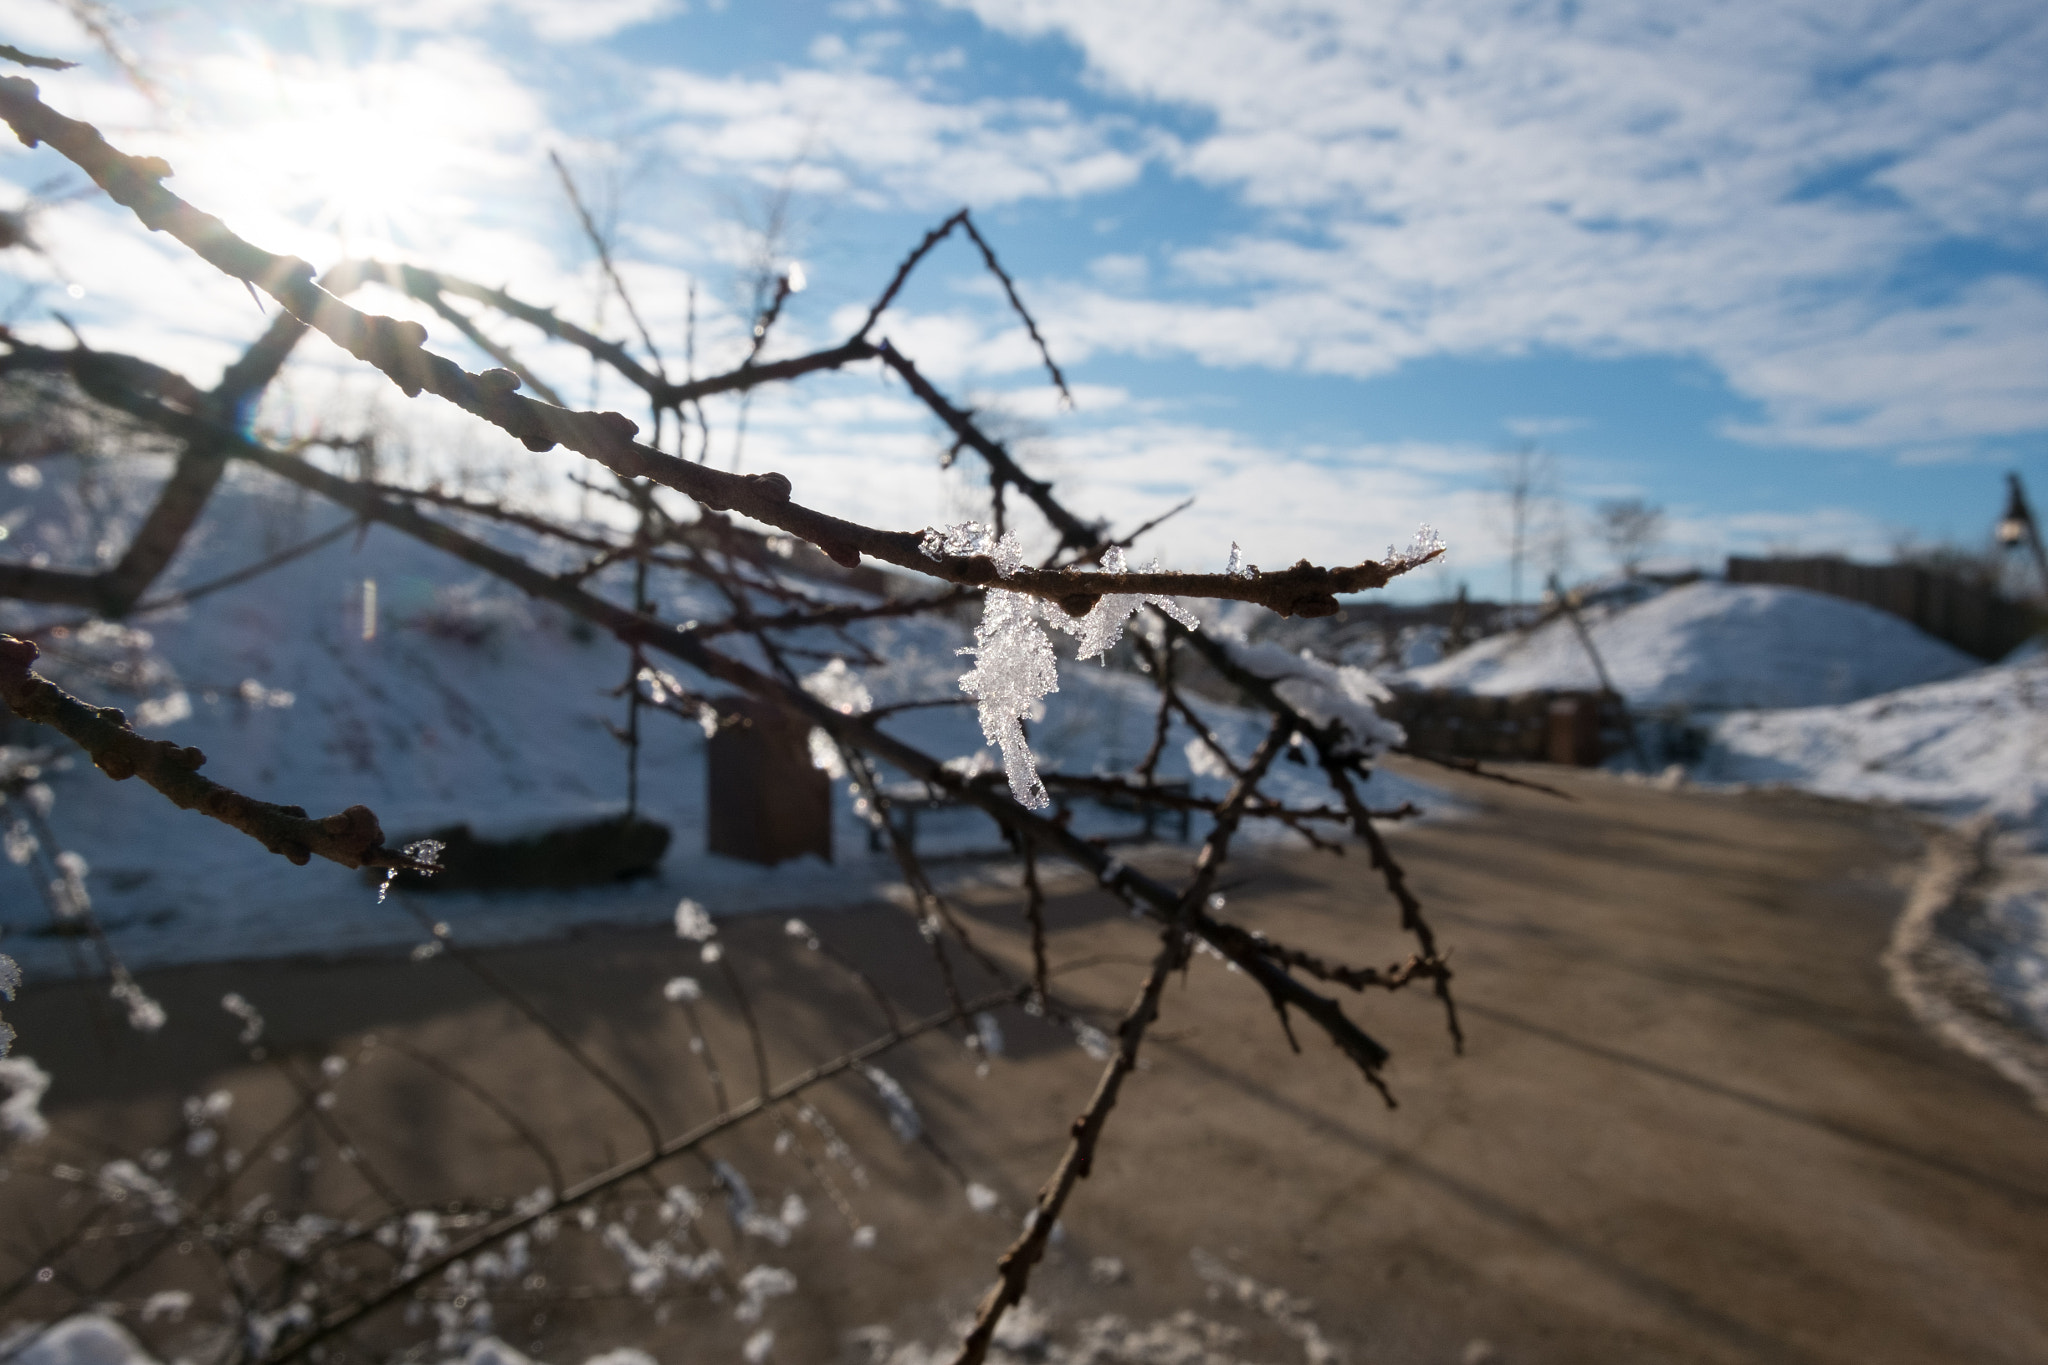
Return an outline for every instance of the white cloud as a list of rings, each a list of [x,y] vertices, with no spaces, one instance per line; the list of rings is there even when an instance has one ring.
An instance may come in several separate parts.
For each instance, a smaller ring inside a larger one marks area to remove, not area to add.
[[[540,38],[556,42],[590,41],[606,37],[635,26],[685,11],[683,0],[303,0],[309,4],[364,12],[379,25],[396,30],[467,33],[496,14],[508,14],[526,22]]]
[[[1758,434],[1839,446],[1965,438],[2040,426],[2048,387],[2029,281],[1987,284],[1947,299],[1901,299],[1889,277],[1956,233],[2038,248],[2048,233],[2048,110],[2036,96],[2048,44],[2048,11],[1991,3],[1536,7],[1486,0],[1341,7],[1211,0],[953,0],[1017,36],[1066,35],[1086,56],[1092,78],[1116,94],[1207,111],[1215,128],[1170,154],[1179,170],[1265,211],[1261,225],[1182,252],[1173,262],[1199,301],[1172,305],[1108,297],[1070,300],[1070,343],[1121,350],[1173,347],[1213,364],[1263,364],[1368,376],[1420,355],[1512,352],[1537,343],[1595,353],[1700,354],[1771,410]],[[1962,393],[1935,379],[1979,375]]]
[[[767,79],[717,78],[672,69],[650,73],[650,104],[678,119],[668,132],[667,145],[684,164],[700,172],[741,173],[774,182],[790,176],[807,193],[844,196],[866,207],[929,209],[969,203],[985,207],[1028,198],[1077,196],[1119,188],[1136,179],[1145,155],[1122,144],[1136,140],[1130,131],[1084,120],[1062,101],[1038,98],[943,101],[871,70],[791,69]]]
[[[1513,435],[1526,439],[1533,439],[1564,434],[1583,429],[1589,425],[1587,419],[1575,417],[1514,417],[1506,420],[1503,425]]]

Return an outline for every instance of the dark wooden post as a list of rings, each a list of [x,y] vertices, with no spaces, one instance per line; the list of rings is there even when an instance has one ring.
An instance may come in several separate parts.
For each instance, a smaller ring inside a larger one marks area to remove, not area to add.
[[[1568,694],[1555,697],[1548,704],[1547,758],[1550,762],[1585,767],[1597,766],[1602,760],[1600,736],[1600,697],[1586,694]]]
[[[804,721],[749,697],[720,703],[725,722],[707,743],[707,847],[711,853],[769,865],[812,852],[829,863],[832,859],[831,778],[812,764],[808,745],[809,727]]]

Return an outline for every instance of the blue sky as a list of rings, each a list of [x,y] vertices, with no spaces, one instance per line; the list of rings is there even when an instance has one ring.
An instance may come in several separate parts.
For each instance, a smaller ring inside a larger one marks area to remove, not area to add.
[[[616,223],[623,273],[673,365],[696,283],[701,369],[738,354],[750,260],[801,261],[812,286],[792,307],[778,349],[802,349],[842,335],[921,231],[963,203],[975,208],[1076,385],[1077,411],[1057,409],[1026,342],[965,244],[945,248],[882,329],[927,370],[995,417],[1082,508],[1129,527],[1192,492],[1199,501],[1150,543],[1172,567],[1217,568],[1235,539],[1259,562],[1357,560],[1432,522],[1453,545],[1450,566],[1405,590],[1504,592],[1497,469],[1502,450],[1531,439],[1555,455],[1559,539],[1579,575],[1608,567],[1583,518],[1599,498],[1638,494],[1670,509],[1666,554],[1701,561],[1773,548],[1883,556],[1900,537],[1982,543],[2011,467],[2048,483],[2048,10],[2021,3],[1267,4],[1192,0],[850,0],[832,5],[648,0],[304,0],[196,4],[122,29],[160,98],[143,99],[53,0],[17,0],[0,19],[0,38],[86,63],[40,82],[51,102],[176,165],[175,187],[263,244],[326,264],[351,251],[396,256],[509,286],[624,337],[545,160],[556,148]],[[38,211],[42,256],[0,259],[15,323],[35,333],[59,306],[91,336],[209,376],[260,323],[245,296],[88,200]],[[755,404],[742,460],[789,471],[807,501],[890,525],[961,515],[972,491],[938,467],[936,432],[898,389],[861,370]],[[309,354],[270,420],[402,428],[423,465],[520,458]],[[0,154],[12,207],[63,170],[49,152]],[[591,380],[572,357],[534,356],[580,402]],[[730,460],[737,411],[714,408],[713,459]],[[780,195],[789,227],[766,248],[758,228]],[[425,317],[436,345],[476,363],[442,322]],[[521,467],[540,491],[564,471],[543,461]]]

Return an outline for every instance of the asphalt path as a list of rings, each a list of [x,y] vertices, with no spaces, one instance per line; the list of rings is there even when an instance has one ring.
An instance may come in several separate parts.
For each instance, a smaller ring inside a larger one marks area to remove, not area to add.
[[[1246,1329],[1216,1359],[1303,1359],[1309,1334],[1356,1362],[2036,1362],[2048,1360],[2048,1119],[1988,1069],[1926,1036],[1888,989],[1879,960],[1919,863],[1922,832],[1901,814],[1790,794],[1669,792],[1593,774],[1538,770],[1573,799],[1448,778],[1469,814],[1396,831],[1392,842],[1452,956],[1467,1046],[1457,1055],[1426,992],[1355,999],[1354,1014],[1393,1050],[1391,1111],[1302,1020],[1294,1053],[1262,995],[1207,957],[1168,990],[1162,1017],[1033,1294],[1056,1342],[1111,1313],[1142,1327],[1187,1311]],[[289,1104],[288,1068],[305,1080],[330,1051],[356,1056],[331,1117],[405,1197],[508,1198],[552,1177],[529,1143],[463,1087],[412,1057],[431,1054],[536,1130],[568,1180],[642,1147],[641,1124],[460,961],[228,964],[151,975],[174,1024],[150,1043],[109,1024],[89,991],[32,984],[7,1015],[57,1082],[47,1105],[65,1141],[111,1150],[160,1140],[179,1096],[226,1084],[252,1130]],[[1005,1054],[987,1066],[956,1037],[932,1036],[883,1062],[915,1099],[929,1140],[898,1142],[867,1081],[836,1081],[811,1096],[858,1157],[826,1190],[802,1164],[773,1154],[766,1124],[718,1144],[763,1193],[804,1192],[812,1217],[784,1249],[734,1241],[730,1263],[787,1266],[802,1288],[769,1308],[777,1361],[868,1358],[849,1333],[936,1344],[977,1298],[1099,1070],[1057,1029],[1008,1009]],[[670,934],[620,930],[486,954],[481,960],[675,1132],[717,1107],[663,982],[685,971],[704,980],[706,1028],[730,1095],[751,1095],[756,1068],[724,980]],[[1252,927],[1334,958],[1387,964],[1406,952],[1390,902],[1363,859],[1273,846],[1237,865],[1227,910]],[[783,934],[780,916],[727,925],[722,938],[781,1076],[859,1043],[881,1024],[868,992]],[[642,1345],[663,1362],[733,1358],[752,1329],[694,1289],[664,1293],[661,1310],[602,1296],[554,1307],[544,1329],[504,1308],[507,1336],[562,1365],[604,1345]],[[1098,894],[1075,886],[1053,898],[1050,944],[1062,991],[1106,1026],[1133,992],[1153,937]],[[882,906],[811,917],[826,943],[913,1013],[945,1006],[939,974],[901,909]],[[983,949],[1012,964],[1029,961],[1016,896],[990,887],[963,896],[962,919]],[[269,1061],[247,1062],[217,1001],[234,989],[266,1013]],[[296,1159],[303,1193],[373,1204],[342,1165]],[[1239,1274],[1293,1302],[1236,1302]],[[309,1122],[291,1140],[315,1157],[334,1135]],[[683,1160],[661,1178],[706,1185],[705,1168]],[[847,1250],[854,1222],[877,1229],[872,1250]],[[0,1197],[19,1213],[31,1182],[15,1180]],[[969,1180],[995,1196],[987,1213],[969,1207]],[[954,955],[962,990],[982,984],[970,961]]]

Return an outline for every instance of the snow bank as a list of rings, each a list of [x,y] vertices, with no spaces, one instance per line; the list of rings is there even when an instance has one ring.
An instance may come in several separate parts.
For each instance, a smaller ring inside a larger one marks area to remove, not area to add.
[[[352,536],[188,609],[54,639],[44,671],[94,701],[123,706],[145,733],[203,749],[207,775],[258,797],[328,813],[359,802],[377,810],[389,841],[458,823],[495,835],[616,814],[625,792],[624,751],[606,726],[624,723],[625,648],[419,544],[372,525],[359,545]],[[115,947],[131,966],[404,948],[428,937],[409,905],[476,944],[539,939],[581,924],[666,924],[680,896],[696,897],[716,914],[863,903],[898,880],[893,858],[869,853],[866,826],[845,783],[835,786],[834,864],[807,857],[769,869],[705,853],[705,734],[696,722],[656,712],[642,717],[641,813],[670,825],[674,839],[657,878],[566,893],[393,895],[383,904],[357,874],[322,861],[296,868],[223,825],[173,808],[139,782],[112,783],[80,760],[48,775],[53,832],[90,869],[82,880]],[[883,727],[941,759],[993,757],[959,685],[967,632],[940,620],[866,623],[857,633],[882,668],[849,670],[879,708],[914,697],[963,698],[962,706],[903,711]],[[1058,689],[1031,718],[1031,745],[1048,765],[1081,773],[1129,769],[1149,748],[1155,696],[1144,678],[1062,656]],[[335,514],[230,485],[209,508],[204,537],[178,563],[182,582],[200,582],[325,529]],[[73,940],[52,936],[27,868],[0,862],[0,927],[5,949],[37,980],[70,976]],[[920,848],[990,850],[1001,842],[986,818],[968,811],[920,821]],[[1228,707],[1200,708],[1236,756],[1248,756],[1264,729],[1256,718]],[[1380,773],[1367,796],[1374,805],[1436,804],[1432,790]],[[1282,764],[1274,794],[1321,803],[1327,792],[1308,770]],[[722,605],[680,593],[658,602],[666,620],[712,617]],[[1171,745],[1159,776],[1224,790]],[[1076,825],[1088,834],[1123,829],[1130,820],[1081,806]],[[0,628],[51,619],[47,608],[0,607]],[[64,755],[62,741],[30,730],[15,737]],[[802,643],[827,651],[844,645],[823,631]],[[688,687],[725,690],[667,664]],[[374,608],[365,622],[365,580],[375,580]]]
[[[2048,662],[1988,667],[1963,677],[1901,690],[1844,705],[1735,713],[1717,721],[1697,775],[1712,780],[1788,784],[1845,798],[1892,801],[1955,819],[1987,813],[2007,829],[2026,829],[2048,846]]]
[[[1611,612],[1586,612],[1586,623],[1616,688],[1636,707],[1723,710],[1825,705],[1850,701],[1959,675],[1979,666],[1978,661],[1876,608],[1796,588],[1700,581]],[[1598,677],[1570,621],[1561,617],[1529,632],[1491,637],[1435,664],[1409,670],[1400,680],[1411,685],[1463,689],[1485,694],[1598,688]]]

